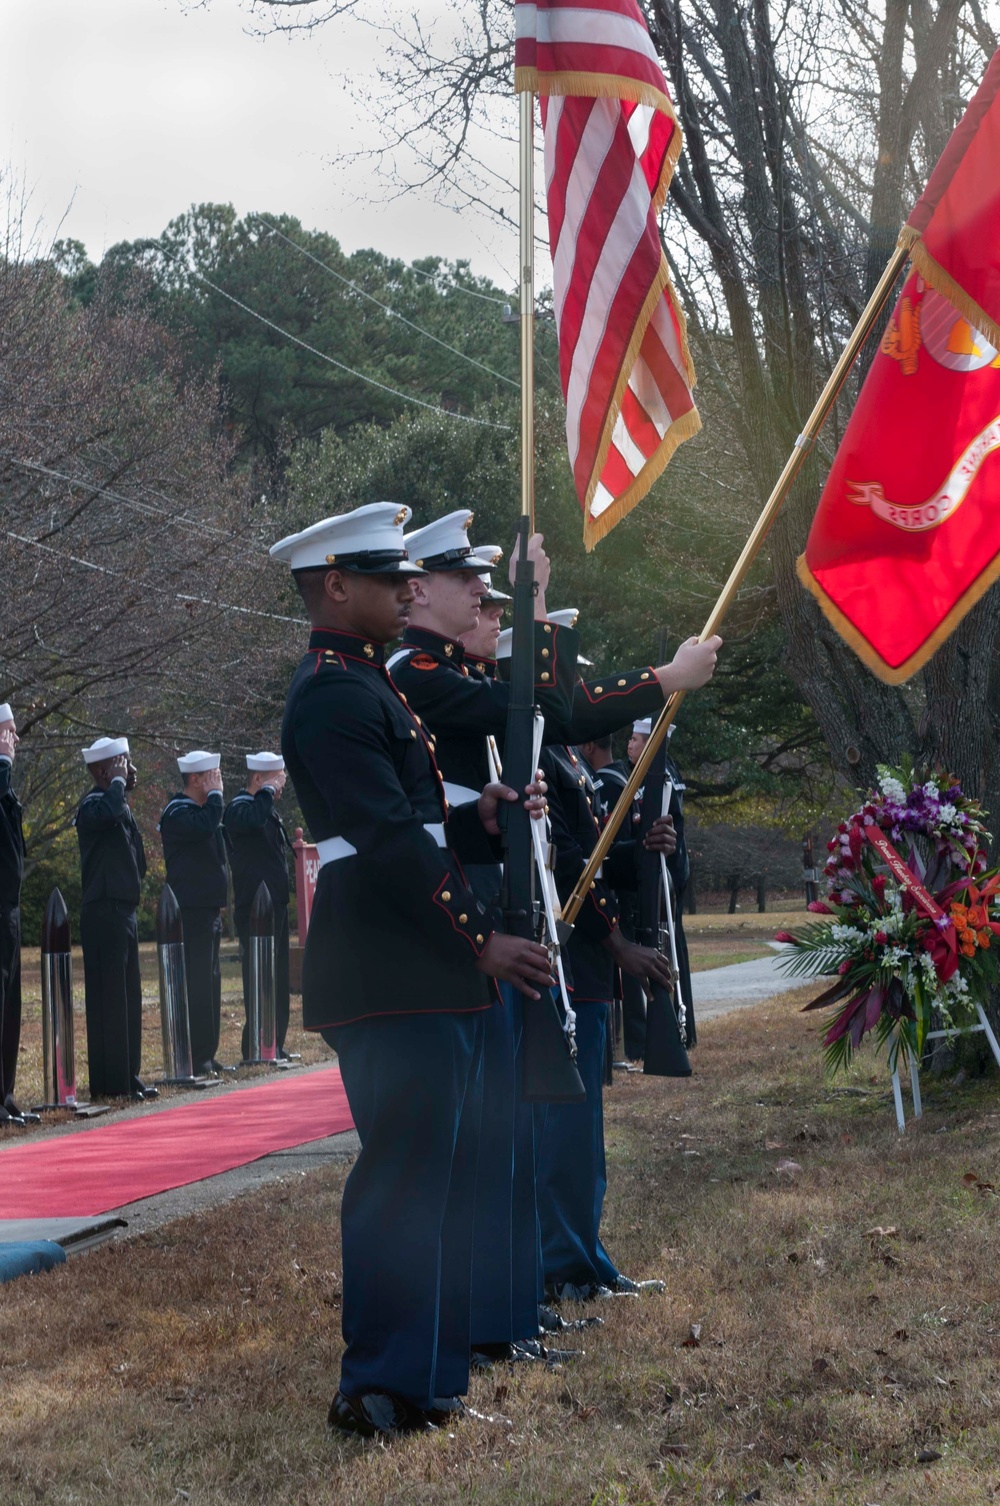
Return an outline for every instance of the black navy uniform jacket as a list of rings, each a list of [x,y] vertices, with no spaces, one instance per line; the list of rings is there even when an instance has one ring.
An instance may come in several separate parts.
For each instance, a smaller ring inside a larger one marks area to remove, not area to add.
[[[414,1012],[462,1012],[489,1007],[487,978],[475,966],[501,917],[480,905],[466,885],[455,847],[471,862],[496,862],[496,853],[479,821],[475,803],[451,809],[447,823],[448,848],[441,848],[425,827],[445,822],[445,798],[427,730],[387,675],[383,645],[338,631],[315,629],[288,693],[282,730],[282,753],[313,841],[341,838],[355,851],[321,866],[310,921],[303,971],[303,1018],[306,1029],[318,1030],[376,1016]]]
[[[446,782],[469,791],[481,792],[490,777],[486,741],[488,735],[496,737],[501,754],[510,699],[510,686],[489,674],[494,661],[469,659],[461,643],[422,628],[408,628],[401,650],[392,656],[391,677],[435,736],[437,760]],[[574,630],[546,623],[535,623],[534,687],[540,709],[560,726],[571,714],[578,636]]]
[[[202,807],[182,791],[172,796],[161,814],[159,826],[166,865],[167,880],[181,908],[203,908],[222,909],[228,902],[227,846],[223,824],[223,800],[220,792],[211,792]]]
[[[579,744],[609,735],[634,720],[651,717],[655,720],[664,707],[664,696],[652,666],[625,671],[614,672],[595,680],[578,683],[575,689],[570,720],[564,732],[563,740],[568,744]]]
[[[615,969],[612,954],[602,945],[618,924],[619,908],[613,886],[631,888],[635,886],[635,862],[634,843],[622,843],[620,848],[613,848],[580,909],[567,949],[575,1000],[607,1001],[613,999]],[[561,903],[566,902],[599,838],[599,828],[594,787],[585,765],[570,748],[550,746],[543,749],[541,763],[547,781],[552,841],[556,849],[555,877]]]
[[[12,763],[4,757],[0,762],[0,904],[11,907],[18,907],[24,867],[25,845],[23,830],[22,808],[11,786]]]
[[[127,801],[125,781],[116,777],[106,791],[97,786],[85,796],[78,807],[74,819],[80,847],[82,879],[82,904],[108,899],[137,906],[146,869],[143,840]]]
[[[265,883],[275,905],[287,905],[290,892],[288,870],[288,843],[286,833],[278,815],[272,790],[264,786],[253,795],[241,790],[224,810],[224,826],[229,839],[235,909],[250,909],[261,882]]]

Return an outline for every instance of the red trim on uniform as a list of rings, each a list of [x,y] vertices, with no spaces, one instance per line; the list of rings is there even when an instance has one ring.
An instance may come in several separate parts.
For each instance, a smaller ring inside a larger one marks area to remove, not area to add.
[[[656,683],[655,668],[651,665],[647,669],[628,672],[625,678],[636,677],[632,683],[623,688],[617,687],[617,680],[623,677],[619,674],[612,674],[607,677],[609,681],[615,681],[615,689],[605,689],[602,681],[602,694],[598,697],[592,696],[586,682],[581,682],[581,687],[591,705],[598,705],[614,698],[627,698],[636,690],[644,687],[649,683]],[[649,676],[649,681],[643,681],[640,676],[646,672]]]
[[[448,917],[452,924],[454,931],[469,943],[475,954],[479,959],[495,930],[495,926],[483,931],[483,942],[478,944],[473,935],[467,933],[458,923],[452,914],[448,902],[444,902],[438,897],[446,886],[455,882],[452,875],[446,874],[432,897],[433,901]]]

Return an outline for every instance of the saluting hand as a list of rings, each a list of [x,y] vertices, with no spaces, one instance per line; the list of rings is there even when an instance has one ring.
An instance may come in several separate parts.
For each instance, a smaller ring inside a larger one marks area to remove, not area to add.
[[[223,788],[223,781],[220,767],[205,771],[204,776],[204,789],[208,792],[218,791],[222,794]]]
[[[131,791],[136,787],[138,776],[136,765],[129,759],[127,759],[127,767],[125,776],[126,782],[126,791]]]
[[[0,756],[8,758],[13,762],[15,757],[18,740],[16,733],[12,725],[9,724],[0,729]]]

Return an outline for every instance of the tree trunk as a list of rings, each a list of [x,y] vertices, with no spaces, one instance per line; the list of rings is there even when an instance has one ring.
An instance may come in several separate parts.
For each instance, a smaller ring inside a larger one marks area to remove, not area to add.
[[[732,876],[729,881],[729,888],[730,894],[728,912],[731,915],[736,913],[740,884],[738,877]]]
[[[767,881],[766,876],[760,875],[757,881],[757,907],[758,913],[766,913],[767,905]]]

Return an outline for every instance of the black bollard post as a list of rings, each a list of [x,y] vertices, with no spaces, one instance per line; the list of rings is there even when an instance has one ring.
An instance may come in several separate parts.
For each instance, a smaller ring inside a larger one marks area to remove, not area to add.
[[[41,941],[41,976],[44,1086],[45,1102],[33,1107],[41,1109],[77,1108],[75,1072],[75,1056],[71,940],[70,922],[65,902],[59,889],[55,888],[50,895],[43,922]]]
[[[156,926],[164,1073],[163,1083],[188,1087],[200,1081],[193,1074],[182,922],[179,905],[170,885],[164,884],[157,912]]]
[[[267,885],[262,881],[259,886],[251,909],[249,924],[249,997],[247,1001],[248,1021],[248,1049],[250,1053],[243,1065],[278,1065],[276,1038],[275,997],[275,952],[273,903]]]

